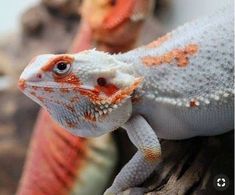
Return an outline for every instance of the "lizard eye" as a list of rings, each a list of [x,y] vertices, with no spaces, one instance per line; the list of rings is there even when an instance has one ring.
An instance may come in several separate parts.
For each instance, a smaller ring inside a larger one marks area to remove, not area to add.
[[[71,64],[67,62],[65,62],[61,61],[63,62],[58,62],[54,67],[53,71],[56,75],[61,76],[66,75],[70,72],[71,66]]]
[[[97,84],[100,86],[106,86],[107,82],[105,78],[101,77],[97,79]]]

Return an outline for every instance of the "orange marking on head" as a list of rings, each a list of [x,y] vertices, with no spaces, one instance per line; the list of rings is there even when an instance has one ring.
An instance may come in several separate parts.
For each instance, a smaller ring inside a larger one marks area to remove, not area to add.
[[[52,57],[46,65],[41,68],[41,70],[47,72],[45,71],[50,71],[54,68],[55,64],[56,64],[61,61],[66,62],[72,64],[74,60],[74,57],[71,55],[66,54],[66,55],[64,54],[60,54],[62,55],[57,55],[56,57]]]
[[[18,82],[18,85],[19,89],[23,91],[24,89],[25,91],[26,85],[26,81],[24,79],[20,79]]]
[[[69,89],[67,88],[60,88],[60,92],[64,93],[68,93],[69,91]]]
[[[191,56],[197,53],[198,51],[198,45],[196,44],[190,44],[182,48],[178,48],[168,52],[160,56],[155,57],[151,56],[146,56],[142,58],[142,61],[146,66],[151,67],[151,66],[165,64],[174,63],[176,60],[178,68],[179,67],[184,67],[188,65],[189,61],[189,56]]]
[[[112,96],[114,94],[119,90],[118,87],[114,86],[116,85],[110,84],[108,84],[104,86],[98,86],[100,85],[95,86],[95,90],[96,89],[101,92],[102,92],[106,95],[108,96]]]
[[[65,83],[74,85],[79,86],[81,85],[81,83],[79,79],[75,74],[71,73],[70,74],[66,76],[61,78],[57,76],[54,76],[54,81],[60,83]]]
[[[139,86],[143,79],[144,78],[139,78],[129,87],[127,87],[123,89],[118,91],[115,95],[116,96],[112,97],[112,101],[110,101],[114,104],[120,103],[124,98],[126,98],[131,95],[131,92],[132,94],[134,90]]]
[[[88,97],[91,102],[96,103],[101,101],[101,98],[99,96],[99,91],[95,89],[94,90],[86,89],[78,88],[74,88],[75,93],[76,91],[80,93],[82,95]]]
[[[44,87],[44,89],[43,87],[44,91],[49,92],[47,93],[51,93],[54,92],[53,88],[49,87]]]
[[[171,37],[169,33],[165,35],[152,42],[145,46],[148,48],[154,48],[158,47],[163,43],[170,39],[170,37]]]
[[[82,95],[88,97],[91,102],[96,104],[101,102],[104,98],[99,96],[101,92],[105,93],[108,97],[107,98],[111,103],[115,104],[119,103],[125,98],[126,98],[131,95],[132,92],[139,86],[143,79],[144,78],[138,78],[132,85],[123,89],[119,89],[114,85],[110,84],[108,88],[106,84],[106,87],[96,86],[96,88],[92,90],[88,89],[76,88],[74,88],[74,90],[79,92]]]
[[[159,159],[161,155],[161,151],[160,150],[156,150],[148,148],[144,149],[144,156],[147,161],[151,162],[155,162]]]

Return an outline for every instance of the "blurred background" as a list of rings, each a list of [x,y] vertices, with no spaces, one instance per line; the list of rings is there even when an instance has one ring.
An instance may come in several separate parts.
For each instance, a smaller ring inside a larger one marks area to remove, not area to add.
[[[10,195],[15,193],[19,181],[31,134],[39,108],[36,104],[19,92],[16,86],[17,80],[21,72],[33,56],[44,53],[64,53],[70,46],[79,26],[80,19],[79,8],[82,0],[26,0],[22,1],[12,0],[0,1],[0,18],[1,22],[0,29],[0,195]],[[179,25],[205,14],[211,12],[230,0],[167,0],[156,0],[151,19],[147,21],[141,33],[141,37],[138,43],[140,45],[149,42]]]

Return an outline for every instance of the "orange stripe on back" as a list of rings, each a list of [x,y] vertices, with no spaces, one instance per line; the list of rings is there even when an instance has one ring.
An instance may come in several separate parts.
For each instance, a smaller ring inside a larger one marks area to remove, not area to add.
[[[170,51],[162,55],[158,56],[146,56],[142,58],[142,60],[143,64],[149,67],[155,66],[157,65],[174,63],[176,62],[178,67],[184,67],[188,65],[189,61],[189,57],[195,55],[198,51],[198,45],[196,44],[190,44],[182,48],[177,48]]]

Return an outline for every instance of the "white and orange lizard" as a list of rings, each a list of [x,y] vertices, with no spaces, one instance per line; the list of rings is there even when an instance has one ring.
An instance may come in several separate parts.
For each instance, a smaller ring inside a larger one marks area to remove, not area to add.
[[[79,193],[94,194],[94,189],[97,194],[100,194],[103,186],[108,178],[108,174],[113,169],[112,164],[115,160],[115,154],[111,140],[107,136],[96,139],[87,139],[74,136],[66,131],[60,126],[53,121],[45,109],[41,109],[33,133],[27,157],[19,187],[17,191],[17,195],[46,194],[58,194]],[[70,50],[75,53],[91,47],[91,42],[96,43],[96,48],[111,52],[122,52],[133,47],[137,39],[140,29],[150,10],[152,4],[150,0],[117,0],[113,1],[107,0],[84,0],[81,7],[82,17],[82,21],[79,30]],[[88,177],[91,169],[94,169],[92,179]],[[100,151],[107,154],[104,156],[100,155]],[[113,153],[111,156],[108,155],[112,149]],[[103,173],[100,177],[104,179],[99,179],[99,173]],[[110,145],[105,149],[104,144]],[[99,169],[94,167],[102,165]],[[95,161],[96,157],[100,160]],[[104,159],[110,159],[110,162]]]
[[[94,50],[89,50],[75,54],[54,55],[50,54],[37,56],[33,62],[28,65],[20,77],[19,84],[20,89],[28,96],[45,108],[59,124],[75,135],[85,137],[98,136],[122,127],[126,130],[129,137],[138,150],[132,159],[127,163],[116,177],[111,187],[104,194],[116,194],[128,188],[141,184],[153,171],[161,155],[161,147],[158,139],[184,139],[196,136],[210,136],[224,133],[233,129],[233,102],[234,98],[233,83],[234,58],[233,49],[233,12],[231,8],[222,9],[211,16],[205,17],[185,25],[180,28],[149,44],[123,54],[112,55]]]

